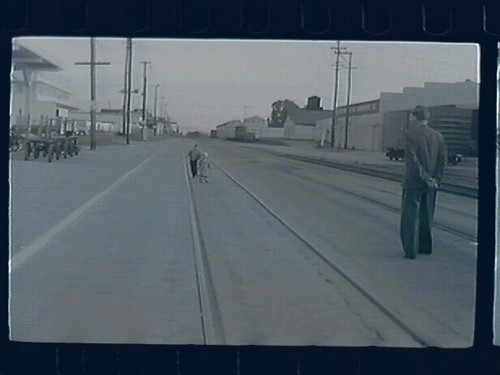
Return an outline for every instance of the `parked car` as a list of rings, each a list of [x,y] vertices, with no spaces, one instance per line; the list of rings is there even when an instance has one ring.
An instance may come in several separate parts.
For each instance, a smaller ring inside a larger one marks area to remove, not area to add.
[[[452,151],[449,151],[448,154],[448,164],[451,165],[456,165],[463,161],[463,156]]]
[[[388,148],[386,154],[387,157],[391,160],[395,160],[404,159],[404,149]],[[449,151],[447,156],[449,165],[456,165],[463,161],[463,157],[462,154],[459,154],[453,151]]]
[[[404,149],[388,148],[386,152],[386,156],[391,160],[395,160],[404,159]]]

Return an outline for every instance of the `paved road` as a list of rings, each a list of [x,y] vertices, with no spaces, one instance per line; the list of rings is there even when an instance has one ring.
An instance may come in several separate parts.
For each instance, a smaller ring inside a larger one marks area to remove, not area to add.
[[[81,157],[53,164],[20,161],[12,163],[12,247],[13,259],[11,307],[12,336],[20,341],[162,343],[168,338],[170,343],[202,343],[196,281],[188,210],[178,210],[179,206],[188,206],[188,198],[183,165],[183,144],[170,147],[163,143],[133,145],[125,152],[124,146],[111,146],[95,152],[82,153]]]
[[[225,142],[201,141],[201,145],[215,162],[206,185],[191,181],[202,245],[202,256],[210,292],[208,299],[219,343],[273,345],[367,345],[418,346],[414,339],[403,333],[359,295],[305,246],[215,166],[220,165],[345,269],[419,331],[442,346],[466,346],[472,342],[475,274],[475,242],[445,231],[436,231],[436,252],[432,257],[420,258],[413,262],[403,259],[397,235],[399,187],[396,183],[275,158]],[[198,344],[206,342],[206,313],[201,302],[196,250],[193,246],[185,153],[193,142],[185,139],[171,139],[165,142],[135,143],[129,146],[110,146],[56,163],[12,161],[11,327],[13,339],[22,341]],[[474,236],[475,231],[475,200],[442,194],[437,221]]]

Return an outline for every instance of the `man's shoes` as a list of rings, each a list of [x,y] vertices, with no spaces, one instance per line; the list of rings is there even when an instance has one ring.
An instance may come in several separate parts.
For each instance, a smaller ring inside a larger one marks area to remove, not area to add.
[[[404,258],[409,259],[413,259],[417,258],[413,255],[406,254],[405,253]]]
[[[419,254],[422,255],[431,255],[432,253],[432,251],[419,251]]]

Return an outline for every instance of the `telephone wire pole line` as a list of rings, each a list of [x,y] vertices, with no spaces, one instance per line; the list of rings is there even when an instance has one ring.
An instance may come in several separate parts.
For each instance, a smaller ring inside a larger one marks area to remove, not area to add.
[[[331,47],[336,55],[335,70],[335,76],[333,94],[333,102],[332,107],[333,113],[332,113],[331,136],[331,147],[334,148],[335,134],[336,110],[337,109],[338,83],[340,56],[341,54],[345,54],[347,52],[340,52],[347,49],[344,47],[340,47],[340,42],[338,39],[336,47]]]
[[[110,65],[110,62],[95,62],[95,38],[91,37],[90,40],[90,62],[76,62],[75,65],[90,65],[90,99],[91,103],[90,108],[90,118],[91,122],[90,137],[90,150],[96,150],[96,139],[95,137],[96,127],[96,74],[95,67],[98,65]]]

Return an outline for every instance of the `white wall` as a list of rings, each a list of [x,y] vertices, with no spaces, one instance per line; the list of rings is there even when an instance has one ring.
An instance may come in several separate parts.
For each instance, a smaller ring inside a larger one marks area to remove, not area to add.
[[[347,144],[348,148],[353,148],[368,151],[382,151],[382,145],[383,115],[380,113],[373,113],[371,114],[353,116],[349,117],[348,136],[348,140]],[[342,117],[337,119],[335,129],[335,146],[343,148],[345,144],[345,134],[346,128],[345,123],[346,117]]]
[[[402,93],[381,93],[380,100],[380,111],[384,112],[411,109],[418,105],[429,106],[452,105],[470,105],[477,108],[479,101],[479,87],[477,83],[471,82],[445,83],[439,83],[432,82],[425,83],[423,88],[404,88]]]
[[[294,131],[292,136],[291,139],[304,140],[314,140],[315,138],[315,127],[313,126],[295,125],[294,127]]]
[[[217,138],[223,138],[221,139],[230,138],[234,138],[235,136],[235,128],[238,126],[242,126],[243,122],[238,120],[234,120],[216,128]]]
[[[260,120],[255,118],[251,118],[253,119],[242,121],[244,122],[238,123],[238,125],[236,126],[242,125],[246,127],[246,131],[255,133],[257,135],[261,129],[264,129],[268,127],[267,121],[263,119]]]
[[[256,130],[256,134],[257,138],[284,138],[284,128],[261,128]]]

